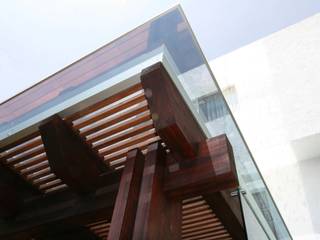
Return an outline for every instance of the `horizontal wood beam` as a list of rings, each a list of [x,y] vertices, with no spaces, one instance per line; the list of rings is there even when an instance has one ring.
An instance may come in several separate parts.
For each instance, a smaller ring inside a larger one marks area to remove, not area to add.
[[[191,158],[196,156],[197,148],[199,143],[206,140],[205,135],[195,119],[193,115],[170,76],[162,64],[163,63],[157,63],[142,71],[141,76],[141,83],[144,90],[145,90],[148,103],[154,122],[155,128],[162,139],[167,145],[169,147],[173,154],[177,153],[187,158]]]
[[[58,116],[55,115],[46,123],[39,127],[42,139],[51,169],[55,175],[77,193],[85,193],[92,192],[95,190],[99,176],[107,170],[107,166],[103,162],[103,158],[99,156],[98,152],[94,151],[71,127]]]
[[[101,185],[93,194],[83,196],[68,190],[53,194],[47,194],[41,197],[37,197],[24,203],[21,211],[12,221],[4,222],[0,222],[0,239],[25,239],[21,236],[31,236],[36,235],[45,231],[53,225],[62,224],[86,224],[101,219],[105,219],[111,222],[112,213],[118,189],[118,186],[121,175],[121,171],[116,172],[112,172],[103,175],[99,181]]]
[[[31,198],[35,196],[41,195],[41,192],[25,180],[6,165],[0,162],[0,217],[5,219],[13,217],[20,211],[22,200]]]
[[[239,185],[235,168],[232,149],[225,134],[217,137],[209,139],[200,143],[197,155],[198,156],[184,161],[184,166],[169,173],[165,179],[164,189],[170,196],[181,197],[185,198],[195,196],[206,193],[215,192],[231,188],[237,188]]]

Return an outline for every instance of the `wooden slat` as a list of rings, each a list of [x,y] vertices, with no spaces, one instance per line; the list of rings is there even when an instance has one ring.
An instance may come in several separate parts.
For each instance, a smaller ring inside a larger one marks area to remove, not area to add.
[[[141,84],[137,84],[117,94],[107,98],[104,100],[99,102],[80,111],[67,117],[66,118],[67,121],[71,122],[84,116],[98,110],[99,109],[105,106],[122,99],[123,98],[128,96],[129,95],[142,89]]]
[[[21,146],[17,146],[12,149],[8,150],[7,149],[8,153],[5,152],[1,154],[0,161],[4,161],[4,160],[12,157],[16,155],[18,155],[26,151],[38,146],[38,145],[42,144],[41,137],[39,136],[35,138],[30,140],[25,143],[21,144]]]
[[[29,175],[27,175],[26,179],[28,180],[32,180],[36,178],[40,178],[48,175],[51,174],[51,170],[48,166],[48,168],[46,168],[40,171],[33,173]]]
[[[94,142],[104,139],[129,128],[133,127],[146,121],[149,121],[151,118],[150,112],[148,110],[144,112],[143,112],[132,117],[124,120],[118,124],[114,126],[109,128],[101,133],[95,134],[87,137],[87,142],[92,144]]]
[[[121,150],[122,149],[130,147],[137,144],[148,140],[156,136],[154,129],[152,129],[145,132],[141,133],[124,141],[117,143],[109,147],[107,147],[101,150],[99,150],[99,153],[103,155],[109,155],[115,152],[117,152]]]
[[[2,152],[3,152],[12,148],[17,147],[17,146],[22,144],[32,139],[40,136],[40,133],[38,132],[34,132],[30,134],[15,141],[11,143],[6,145],[6,146],[1,147]]]
[[[51,181],[55,179],[57,179],[55,175],[52,173],[46,176],[47,177],[33,179],[33,184],[39,187],[40,185]]]
[[[35,157],[22,162],[17,163],[12,167],[17,171],[19,171],[25,168],[27,168],[42,162],[48,159],[47,158],[47,157],[45,153],[41,154],[43,155],[39,155]]]
[[[136,106],[125,112],[109,118],[108,120],[102,123],[96,124],[93,125],[80,130],[80,134],[81,136],[88,135],[92,134],[98,131],[102,130],[118,123],[124,120],[134,116],[147,110],[148,110],[147,104],[148,103],[144,102],[143,103]]]
[[[152,121],[150,121],[140,125],[139,126],[133,127],[132,128],[122,132],[120,134],[116,134],[116,135],[112,137],[107,139],[106,141],[98,142],[97,144],[93,144],[93,148],[96,149],[101,149],[103,148],[111,145],[134,136],[142,132],[144,132],[153,129],[153,126]]]
[[[44,161],[38,164],[36,164],[31,167],[23,169],[20,171],[22,176],[25,176],[30,174],[31,173],[39,171],[48,167],[49,167],[49,163],[46,159],[46,161]]]
[[[60,179],[56,179],[54,180],[53,180],[44,184],[41,184],[39,188],[41,189],[39,190],[44,190],[55,187],[59,185],[62,185],[62,181]]]
[[[31,150],[26,153],[25,153],[20,156],[15,156],[9,159],[7,159],[7,163],[13,165],[11,164],[15,164],[19,162],[22,162],[29,159],[34,157],[45,152],[43,145],[41,145]]]
[[[111,162],[126,156],[126,153],[131,150],[135,148],[139,148],[142,151],[146,149],[148,145],[152,143],[160,140],[160,139],[157,135],[156,137],[148,139],[147,141],[134,145],[131,146],[125,149],[119,151],[115,153],[113,153],[104,157],[105,161]]]
[[[93,116],[87,117],[83,120],[79,122],[74,122],[73,126],[78,129],[82,128],[95,122],[103,119],[114,114],[124,110],[137,104],[145,100],[144,93],[143,93],[138,94],[138,95],[117,104],[103,111],[99,111],[98,113]]]

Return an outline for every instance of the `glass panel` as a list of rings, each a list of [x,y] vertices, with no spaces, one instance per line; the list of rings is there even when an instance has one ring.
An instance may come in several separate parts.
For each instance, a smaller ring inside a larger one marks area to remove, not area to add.
[[[0,133],[7,133],[18,124],[26,121],[35,115],[84,92],[102,82],[112,81],[111,78],[145,61],[151,57],[156,49],[167,49],[163,52],[168,58],[174,72],[183,87],[185,92],[207,129],[211,137],[226,133],[233,147],[242,192],[246,192],[244,196],[248,204],[255,213],[255,215],[270,239],[291,239],[286,227],[283,222],[245,143],[238,129],[222,94],[208,66],[188,24],[180,8],[176,7],[158,17],[128,33],[84,58],[78,61],[15,97],[5,102],[0,105]],[[236,105],[236,91],[231,87],[225,92]]]
[[[176,49],[168,49],[168,58],[172,58],[171,65],[176,65],[173,69],[185,91],[205,124],[211,137],[217,136],[221,134],[227,134],[230,142],[233,147],[241,188],[247,202],[250,203],[251,209],[254,213],[269,239],[292,239],[273,201],[267,188],[238,129],[227,105],[223,95],[220,90],[214,78],[208,65],[204,59],[200,49],[193,38],[192,48],[189,42],[179,42],[179,39],[172,40],[180,43],[176,45],[181,45],[187,49],[195,49],[195,45],[199,55],[204,61],[198,60],[188,68],[181,68],[178,61],[184,61],[188,59],[185,55],[182,59],[179,57],[173,57],[172,54]],[[236,90],[231,86],[225,91],[231,103],[236,104]],[[195,58],[200,60],[200,57]]]

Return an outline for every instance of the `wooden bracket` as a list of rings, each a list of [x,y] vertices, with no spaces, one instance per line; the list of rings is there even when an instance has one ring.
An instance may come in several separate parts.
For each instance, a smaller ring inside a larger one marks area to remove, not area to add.
[[[52,117],[50,121],[44,124],[39,127],[42,139],[51,169],[55,175],[76,192],[81,193],[86,193],[94,191],[96,189],[100,174],[104,173],[109,168],[103,163],[103,159],[75,133],[71,127],[58,116]]]
[[[232,153],[232,149],[225,135],[219,136],[200,143],[199,150],[196,157],[184,161],[184,167],[182,167],[169,171],[165,180],[164,190],[171,196],[180,197],[182,198],[196,196],[200,194],[216,192],[226,189],[238,187],[238,181]]]
[[[236,188],[238,184],[237,176],[234,164],[234,160],[231,146],[225,134],[208,140],[179,91],[176,85],[162,64],[157,62],[156,64],[142,71],[141,78],[141,83],[146,93],[148,104],[153,117],[155,127],[157,132],[170,151],[171,158],[174,159],[173,166],[169,166],[169,170],[174,168],[174,171],[170,171],[165,181],[165,190],[171,195],[187,197],[189,195],[204,193],[208,191],[218,191],[229,188]]]

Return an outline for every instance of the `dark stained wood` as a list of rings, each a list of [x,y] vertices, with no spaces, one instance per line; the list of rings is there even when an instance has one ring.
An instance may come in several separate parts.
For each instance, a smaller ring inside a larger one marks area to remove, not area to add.
[[[207,140],[204,133],[191,112],[170,76],[161,63],[158,63],[142,71],[141,78],[142,86],[145,92],[156,130],[171,152],[170,159],[172,160],[167,159],[170,164],[169,169],[169,174],[167,175],[164,188],[170,196],[183,197],[192,196],[198,194],[207,194],[210,192],[217,192],[217,195],[223,193],[218,191],[234,188],[238,186],[237,176],[231,146],[224,135],[216,138]],[[235,212],[240,211],[240,206],[230,209],[226,199],[220,198],[215,204],[215,209],[219,209],[223,223],[229,231],[244,236],[244,230],[241,224],[241,220],[237,218]],[[228,212],[224,216],[224,209]]]
[[[114,209],[110,228],[108,236],[109,240],[131,239],[136,215],[141,182],[144,164],[144,157],[140,150],[136,149],[130,151],[127,155],[127,159],[122,175]]]
[[[144,94],[142,93],[139,94],[130,98],[125,101],[119,102],[106,110],[96,113],[89,118],[85,120],[80,121],[79,123],[75,124],[75,127],[79,129],[84,127],[92,123],[103,119],[114,114],[140,103],[145,100]]]
[[[104,174],[99,181],[101,186],[97,189],[95,193],[90,195],[80,195],[68,190],[53,194],[49,194],[31,199],[23,204],[21,210],[12,221],[4,222],[0,222],[0,239],[26,239],[18,236],[34,236],[45,231],[53,225],[66,224],[85,225],[97,219],[105,219],[110,222],[119,185],[118,184],[121,175],[121,171]]]
[[[107,121],[102,123],[102,124],[95,125],[85,129],[86,130],[81,131],[81,135],[89,135],[101,130],[103,130],[111,126],[127,119],[135,116],[148,110],[147,104],[140,104],[122,113],[112,117]]]
[[[148,104],[153,117],[155,127],[163,141],[167,144],[171,151],[178,152],[185,157],[196,157],[196,150],[198,143],[205,141],[206,137],[201,128],[198,124],[190,110],[180,94],[178,90],[162,63],[158,63],[142,71],[141,76],[141,84],[146,93]]]
[[[74,240],[72,239],[81,240],[102,240],[102,239],[93,233],[89,228],[82,226],[67,226],[59,224],[55,225],[57,226],[50,226],[49,228],[45,229],[45,232],[34,237],[38,240]]]
[[[134,229],[134,234],[132,239],[136,240],[151,239],[155,240],[158,239],[180,239],[181,215],[182,210],[181,207],[181,201],[179,200],[168,198],[163,190],[163,184],[165,169],[165,159],[166,153],[160,143],[156,142],[148,146],[148,151],[145,158],[145,164],[144,168],[139,200]]]
[[[21,206],[20,206],[23,200],[37,196],[41,194],[41,192],[33,186],[27,182],[22,179],[22,177],[17,174],[11,169],[7,166],[0,163],[0,218],[9,218],[15,215],[19,212]]]
[[[5,219],[13,216],[18,213],[20,206],[18,195],[15,189],[12,188],[12,186],[0,183],[0,218],[4,218]]]
[[[8,150],[17,146],[34,138],[38,137],[40,135],[39,132],[34,132],[30,134],[21,138],[20,138],[17,140],[3,147],[1,147],[0,152],[2,152],[6,150]]]
[[[112,127],[107,131],[103,133],[87,139],[87,142],[92,143],[108,137],[127,129],[128,129],[135,126],[147,121],[150,121],[151,117],[150,113],[148,112],[144,112],[136,117],[136,118],[128,120],[128,119],[121,123],[117,125]]]
[[[99,109],[113,103],[122,99],[137,91],[141,90],[141,84],[137,84],[133,86],[118,93],[99,102],[86,108],[71,115],[65,118],[69,121],[71,122],[84,116],[98,110]]]
[[[99,175],[106,171],[107,167],[103,162],[103,159],[93,150],[71,129],[67,123],[63,121],[60,117],[54,116],[50,121],[44,124],[39,128],[52,172],[73,190],[79,193],[85,193],[95,191],[96,186]]]
[[[235,215],[235,213],[231,208],[232,205],[237,204],[239,204],[235,198],[231,198],[229,194],[229,196],[225,195],[221,192],[217,192],[217,193],[210,194],[206,194],[203,196],[207,203],[209,204],[213,211],[222,223],[227,229],[229,233],[232,237],[232,239],[237,240],[243,240],[247,239],[246,236],[245,232],[243,228],[242,221],[242,220],[238,218],[240,217]],[[238,209],[240,212],[240,206],[238,205],[238,206],[233,209]]]
[[[184,197],[184,198],[209,192],[217,192],[226,189],[239,187],[234,162],[232,149],[225,135],[222,135],[217,137],[206,140],[199,145],[199,150],[196,158],[192,158],[184,161],[184,167],[170,173],[166,178],[164,188],[169,195],[177,197]]]

